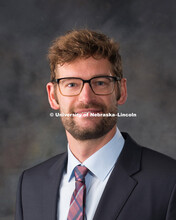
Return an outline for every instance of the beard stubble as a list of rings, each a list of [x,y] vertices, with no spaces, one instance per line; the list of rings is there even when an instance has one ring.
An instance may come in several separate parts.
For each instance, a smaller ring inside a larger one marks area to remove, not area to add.
[[[103,136],[109,132],[117,123],[117,118],[118,106],[116,105],[113,106],[108,108],[102,104],[100,104],[92,102],[93,103],[85,104],[81,104],[75,109],[86,109],[93,108],[98,109],[100,110],[102,114],[109,114],[107,113],[115,114],[114,118],[110,116],[106,117],[100,116],[102,117],[97,117],[99,118],[98,123],[94,117],[95,116],[88,118],[82,120],[95,120],[95,124],[94,127],[90,128],[82,128],[75,119],[75,116],[66,117],[62,117],[61,119],[64,127],[75,139],[79,140],[84,141],[84,140],[97,139]],[[69,114],[76,114],[76,111],[75,113],[74,108],[71,108]],[[61,112],[62,114],[62,109]]]

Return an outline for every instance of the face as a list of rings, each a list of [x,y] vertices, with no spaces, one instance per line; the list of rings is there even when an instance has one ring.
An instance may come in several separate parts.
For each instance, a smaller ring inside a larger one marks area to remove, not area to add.
[[[67,114],[79,114],[79,117],[63,117],[61,118],[63,125],[68,133],[72,135],[75,139],[80,140],[95,139],[101,137],[110,131],[116,125],[117,121],[117,117],[91,117],[92,112],[93,114],[101,113],[113,113],[117,114],[117,108],[118,104],[123,104],[125,99],[122,100],[122,96],[126,93],[126,82],[123,78],[118,88],[118,82],[115,82],[115,88],[112,94],[103,96],[94,94],[88,83],[85,83],[83,89],[79,95],[70,97],[64,96],[60,93],[58,85],[53,85],[52,83],[48,83],[47,88],[49,100],[51,107],[55,109],[59,109],[60,113]],[[98,76],[113,76],[111,69],[111,63],[106,59],[100,59],[98,60],[91,57],[87,59],[78,59],[71,63],[62,65],[63,66],[58,65],[56,69],[56,78],[71,77],[78,77],[83,79],[88,80],[93,77]]]

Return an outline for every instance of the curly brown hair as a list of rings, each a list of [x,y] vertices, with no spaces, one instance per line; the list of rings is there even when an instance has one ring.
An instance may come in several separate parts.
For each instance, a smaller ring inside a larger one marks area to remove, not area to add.
[[[94,57],[95,59],[99,59],[103,58],[108,59],[112,66],[112,71],[116,76],[123,77],[122,70],[122,66],[121,57],[119,53],[119,45],[112,39],[101,33],[90,30],[84,29],[82,30],[74,30],[69,32],[65,35],[59,37],[54,40],[50,48],[49,47],[48,57],[50,65],[51,75],[51,82],[55,77],[55,68],[57,64],[62,65],[69,63],[73,61],[78,58],[85,58]]]

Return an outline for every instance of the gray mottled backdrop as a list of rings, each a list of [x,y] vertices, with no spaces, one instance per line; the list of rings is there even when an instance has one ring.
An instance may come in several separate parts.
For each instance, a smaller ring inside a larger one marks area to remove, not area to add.
[[[174,0],[157,0],[153,1],[129,0],[15,0],[0,0],[0,63],[1,67],[0,80],[0,111],[1,115],[0,152],[0,220],[13,220],[16,189],[19,176],[22,170],[32,166],[66,149],[66,139],[64,130],[58,118],[50,117],[51,110],[48,103],[45,86],[49,79],[49,69],[46,57],[47,50],[52,40],[59,35],[73,28],[89,28],[101,31],[116,39],[120,43],[124,74],[128,81],[128,99],[126,104],[120,108],[120,112],[131,113],[137,113],[137,118],[119,118],[119,125],[120,129],[128,132],[141,144],[176,158],[175,134],[176,128],[175,118],[176,64],[176,4]]]

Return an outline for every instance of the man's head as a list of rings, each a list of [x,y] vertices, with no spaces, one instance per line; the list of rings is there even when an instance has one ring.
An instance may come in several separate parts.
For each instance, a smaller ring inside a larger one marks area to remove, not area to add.
[[[73,62],[76,58],[85,58],[93,57],[97,59],[103,58],[108,60],[111,64],[114,75],[123,78],[122,72],[122,68],[121,57],[119,53],[119,46],[114,40],[109,38],[105,35],[101,33],[96,32],[85,29],[81,30],[74,30],[70,32],[63,36],[56,38],[49,50],[48,56],[50,64],[51,76],[51,82],[55,77],[55,69],[57,64],[62,65]]]
[[[118,52],[118,46],[114,41],[102,34],[86,30],[82,30],[78,31],[73,31],[55,40],[49,51],[49,56],[51,71],[51,82],[47,84],[48,97],[51,107],[56,110],[59,109],[62,114],[78,114],[82,117],[61,117],[62,121],[67,133],[71,134],[76,139],[83,140],[99,138],[109,132],[117,124],[117,117],[91,117],[91,114],[101,114],[106,113],[117,114],[117,108],[118,104],[123,104],[126,100],[127,95],[126,86],[126,79],[122,78],[121,58]],[[85,114],[89,117],[84,117]]]

